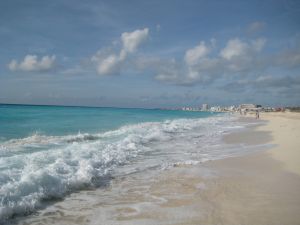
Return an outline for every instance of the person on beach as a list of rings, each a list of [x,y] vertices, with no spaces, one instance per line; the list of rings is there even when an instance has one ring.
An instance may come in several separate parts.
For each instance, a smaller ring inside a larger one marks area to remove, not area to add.
[[[260,111],[256,110],[256,119],[259,119],[259,112]]]

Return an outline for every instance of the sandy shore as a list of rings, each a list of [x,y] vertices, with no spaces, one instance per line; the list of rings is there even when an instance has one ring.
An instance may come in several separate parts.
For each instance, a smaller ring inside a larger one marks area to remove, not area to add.
[[[274,224],[283,225],[300,224],[300,154],[300,114],[292,113],[266,113],[261,115],[261,119],[266,120],[265,125],[254,127],[244,132],[232,133],[224,138],[225,142],[230,143],[258,144],[269,143],[275,145],[269,150],[244,156],[208,162],[201,165],[176,167],[161,174],[158,179],[151,183],[148,193],[148,199],[140,199],[141,190],[137,191],[130,189],[120,198],[129,200],[124,206],[119,208],[113,217],[121,224],[201,224],[260,225]],[[138,187],[144,182],[133,179],[128,185]],[[146,206],[139,203],[147,202]]]
[[[256,142],[265,142],[275,144],[270,150],[263,152],[236,158],[231,158],[208,163],[213,168],[222,173],[222,174],[217,180],[220,186],[214,184],[209,187],[215,190],[208,193],[209,197],[215,196],[213,202],[218,206],[215,215],[211,217],[211,220],[200,224],[300,224],[300,147],[300,114],[296,113],[261,113],[261,119],[268,121],[265,125],[257,127],[253,130],[247,131],[237,134],[232,134],[225,138],[226,141],[241,142],[247,143]],[[217,194],[212,196],[211,192]]]
[[[283,163],[284,168],[291,172],[295,173],[300,175],[300,113],[293,113],[287,112],[285,113],[266,113],[262,114],[262,118],[267,120],[270,122],[265,126],[261,127],[257,130],[264,131],[268,131],[272,132],[272,136],[273,138],[271,142],[277,145],[269,151],[273,158]]]
[[[82,193],[70,195],[72,200],[66,200],[54,205],[37,215],[24,220],[19,224],[155,224],[166,224],[245,225],[293,225],[300,224],[300,114],[294,113],[266,113],[261,115],[261,119],[266,121],[265,125],[255,126],[242,132],[229,134],[223,138],[226,143],[239,143],[248,145],[259,144],[272,144],[271,149],[258,152],[243,156],[212,161],[196,165],[180,165],[158,173],[147,173],[142,176],[138,174],[114,180],[112,185],[104,190],[86,191],[85,199],[81,199]],[[248,120],[255,120],[251,118],[241,118]]]

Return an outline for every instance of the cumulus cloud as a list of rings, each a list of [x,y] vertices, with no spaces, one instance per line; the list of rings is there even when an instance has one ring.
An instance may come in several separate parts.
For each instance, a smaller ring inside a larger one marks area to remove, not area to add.
[[[132,32],[125,32],[121,34],[121,37],[122,47],[119,52],[120,53],[114,53],[113,51],[109,52],[101,50],[96,53],[90,60],[96,64],[97,71],[99,75],[108,75],[117,74],[119,73],[122,66],[127,59],[129,55],[134,53],[138,48],[141,44],[147,40],[149,33],[149,29],[147,28],[143,28],[145,29],[136,30]]]
[[[266,42],[266,39],[258,39],[246,42],[236,38],[237,39],[232,39],[228,41],[224,49],[221,50],[220,53],[222,63],[226,72],[244,72],[253,70],[254,68],[257,69],[263,65],[263,60],[259,60],[260,56],[259,54],[263,48]]]
[[[247,43],[242,42],[240,39],[236,38],[228,41],[227,44],[225,48],[221,50],[220,55],[221,57],[225,59],[230,60],[234,57],[240,56],[245,54],[247,51],[249,47]]]
[[[206,57],[199,62],[197,68],[203,72],[211,75],[220,74],[218,75],[237,73],[250,71],[254,69],[260,69],[263,65],[263,60],[261,60],[259,54],[264,47],[266,42],[266,40],[262,38],[254,40],[248,41],[243,41],[237,38],[229,40],[224,48],[220,50],[218,56]]]
[[[120,63],[122,62],[122,58],[118,57],[117,55],[111,54],[105,58],[100,62],[99,63],[97,68],[97,72],[100,74],[110,74],[115,73],[119,71]]]
[[[132,61],[126,61],[129,55],[136,51],[142,42],[146,41],[148,34],[147,29],[137,31],[125,35],[121,34],[121,41],[123,36],[129,39],[122,41],[122,46],[118,54],[116,51],[100,51],[92,58],[97,64],[97,70],[99,74],[117,74],[124,65],[125,60],[128,66],[130,66],[137,70],[150,72],[154,75],[154,79],[163,82],[178,85],[190,85],[210,83],[219,80],[225,81],[233,79],[237,79],[242,84],[247,84],[247,78],[252,77],[253,79],[263,72],[276,66],[280,68],[294,68],[300,66],[300,58],[298,48],[295,48],[280,52],[277,54],[262,54],[267,42],[265,38],[249,39],[232,38],[228,40],[223,47],[221,45],[217,50],[216,39],[209,42],[200,41],[197,45],[186,50],[181,58],[168,58],[164,57],[139,55],[139,57]],[[274,85],[276,82],[267,82]]]
[[[237,38],[236,38],[228,41],[227,44],[224,49],[221,50],[220,55],[223,58],[229,60],[233,59],[235,57],[245,56],[253,53],[254,52],[252,51],[257,52],[261,51],[264,46],[266,42],[266,40],[262,38],[258,39],[255,40],[250,43],[244,42]]]
[[[144,41],[148,38],[149,30],[148,28],[145,28],[141,30],[136,30],[132,32],[126,32],[122,33],[121,38],[123,46],[123,50],[130,53],[134,52]]]
[[[33,72],[38,72],[51,70],[54,66],[55,64],[56,56],[55,55],[49,56],[48,55],[44,56],[39,59],[37,55],[26,55],[22,61],[20,62],[14,59],[8,64],[8,68],[12,71],[16,71]]]
[[[186,51],[184,59],[185,59],[185,61],[188,65],[192,65],[196,64],[199,60],[205,56],[210,52],[210,48],[207,46],[206,46],[204,41],[201,42],[201,43],[193,48]]]
[[[155,78],[160,81],[163,81],[180,85],[193,85],[199,83],[207,83],[224,76],[233,76],[233,74],[250,72],[254,69],[258,69],[264,66],[263,64],[263,60],[260,59],[259,54],[265,46],[266,40],[262,38],[253,40],[244,41],[237,38],[228,40],[228,41],[224,47],[217,52],[213,54],[213,51],[216,47],[216,41],[214,40],[207,44],[203,41],[202,41],[196,46],[186,50],[182,61],[178,60],[169,61],[165,59],[156,60],[148,63],[148,68],[156,68],[156,74]],[[144,61],[144,66],[146,65],[145,60]]]

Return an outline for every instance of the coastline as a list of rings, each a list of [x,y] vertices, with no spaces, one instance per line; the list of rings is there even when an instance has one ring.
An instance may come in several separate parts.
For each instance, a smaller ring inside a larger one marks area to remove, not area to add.
[[[300,164],[300,157],[295,157],[298,149],[293,149],[299,141],[298,137],[300,114],[288,113],[277,114],[271,113],[265,113],[260,116],[266,123],[248,128],[244,131],[231,133],[224,137],[224,141],[228,143],[263,144],[273,144],[270,149],[244,155],[206,162],[198,165],[180,165],[162,173],[156,181],[152,182],[148,191],[148,195],[161,200],[155,200],[147,199],[146,202],[153,202],[146,207],[136,207],[140,204],[129,202],[124,207],[120,207],[114,218],[121,224],[228,224],[232,225],[249,224],[263,225],[268,224],[285,224],[294,225],[299,224],[300,218],[300,177],[296,165]],[[139,200],[146,201],[130,189],[124,196],[139,202]],[[133,181],[133,186],[139,182]],[[293,135],[288,135],[293,131]]]
[[[215,169],[222,174],[218,182],[225,187],[214,187],[217,198],[213,201],[219,208],[219,221],[214,217],[214,222],[203,223],[206,224],[299,224],[300,218],[299,212],[300,208],[300,152],[299,148],[300,140],[300,114],[287,112],[283,113],[261,113],[261,119],[266,120],[267,123],[238,134],[232,133],[227,140],[238,142],[265,141],[273,146],[268,150],[247,155],[209,162],[207,166]],[[225,189],[230,191],[220,194],[219,191]],[[248,118],[254,116],[249,114]]]
[[[296,165],[300,159],[296,157],[298,152],[292,148],[299,143],[299,115],[294,113],[272,114],[261,114],[262,120],[267,120],[264,124],[251,126],[245,130],[227,134],[224,138],[225,143],[264,144],[273,144],[269,150],[256,151],[245,155],[211,161],[195,165],[176,165],[169,169],[157,173],[137,174],[118,178],[112,181],[112,185],[106,189],[100,189],[92,191],[84,191],[85,199],[81,193],[73,193],[70,199],[53,205],[38,215],[34,215],[17,224],[99,224],[99,220],[104,224],[213,224],[248,225],[285,224],[294,225],[299,224],[300,218],[300,177]],[[254,120],[250,116],[240,118],[244,120]]]

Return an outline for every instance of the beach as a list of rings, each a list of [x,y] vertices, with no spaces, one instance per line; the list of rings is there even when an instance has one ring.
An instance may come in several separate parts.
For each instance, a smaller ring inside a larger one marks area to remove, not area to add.
[[[33,216],[26,220],[22,224],[121,224],[229,224],[233,225],[262,224],[284,224],[293,225],[300,224],[300,190],[299,149],[299,136],[300,114],[288,113],[261,113],[261,120],[266,121],[259,125],[254,125],[240,132],[233,132],[224,136],[224,142],[229,143],[244,143],[248,145],[257,144],[256,142],[270,144],[268,149],[240,156],[206,162],[198,164],[176,164],[172,167],[158,173],[133,174],[129,176],[114,179],[108,188],[94,191],[85,191],[85,199],[81,193],[73,193],[70,198],[49,207],[38,216]],[[240,120],[256,121],[250,116]]]
[[[0,0],[0,225],[300,225],[300,12],[300,0],[213,1],[209,0],[133,0],[129,2],[118,0],[83,1],[75,0],[36,1]]]
[[[172,169],[162,176],[162,182],[156,182],[160,185],[153,185],[152,194],[168,199],[151,213],[145,210],[142,218],[162,218],[162,224],[279,224],[300,224],[300,172],[299,168],[300,162],[300,140],[300,114],[294,113],[263,113],[260,117],[268,123],[243,132],[230,134],[224,139],[228,142],[241,142],[250,144],[258,141],[262,143],[267,141],[275,145],[269,150],[240,157],[235,157],[208,162],[198,166],[186,166]],[[138,219],[139,217],[124,216],[119,218],[128,219],[133,218]]]

